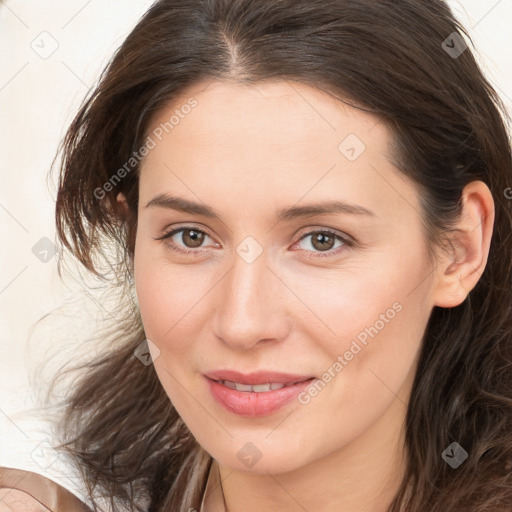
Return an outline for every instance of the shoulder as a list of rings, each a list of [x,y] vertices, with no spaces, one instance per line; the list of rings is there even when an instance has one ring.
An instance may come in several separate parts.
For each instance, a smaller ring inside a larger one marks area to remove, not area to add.
[[[0,512],[91,512],[90,508],[71,492],[54,481],[42,475],[30,471],[0,466]]]

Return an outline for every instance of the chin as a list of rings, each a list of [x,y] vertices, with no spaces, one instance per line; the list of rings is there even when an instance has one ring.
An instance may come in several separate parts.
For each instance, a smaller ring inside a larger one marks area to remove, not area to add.
[[[288,460],[283,460],[285,457],[278,454],[271,457],[264,458],[263,455],[252,467],[243,463],[236,457],[228,456],[222,459],[215,459],[222,465],[236,471],[263,475],[270,474],[276,475],[291,472],[303,466],[304,464],[297,460],[291,460],[287,457]]]
[[[221,465],[236,471],[258,474],[277,474],[291,472],[307,464],[316,458],[315,452],[319,453],[319,449],[306,453],[303,446],[298,448],[294,443],[287,444],[285,440],[290,437],[276,438],[273,443],[264,438],[269,435],[270,430],[260,435],[252,435],[235,436],[234,440],[226,446],[212,446],[213,450],[209,451],[212,456]]]

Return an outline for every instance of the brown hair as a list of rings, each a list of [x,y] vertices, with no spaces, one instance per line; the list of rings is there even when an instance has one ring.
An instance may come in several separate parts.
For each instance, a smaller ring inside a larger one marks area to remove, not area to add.
[[[433,309],[423,340],[405,424],[407,464],[405,477],[388,512],[398,512],[403,505],[408,512],[508,511],[512,509],[512,249],[512,217],[503,193],[512,185],[512,159],[504,106],[476,63],[470,47],[461,52],[471,40],[443,0],[161,0],[154,3],[114,55],[96,87],[89,93],[62,142],[56,218],[59,240],[94,276],[112,283],[119,292],[119,314],[112,329],[101,334],[109,343],[105,354],[90,361],[67,400],[58,433],[64,449],[80,469],[89,492],[107,496],[113,507],[128,506],[135,510],[184,512],[199,506],[211,459],[182,422],[160,383],[152,365],[144,366],[133,353],[146,336],[136,307],[126,306],[133,289],[133,256],[137,218],[139,161],[126,166],[145,142],[151,116],[193,84],[206,80],[233,80],[249,84],[271,79],[293,80],[314,86],[379,117],[390,127],[394,138],[394,157],[399,170],[417,182],[429,245],[447,242],[461,207],[461,194],[466,183],[481,179],[491,190],[495,203],[495,221],[487,267],[476,286],[458,307]],[[457,441],[470,456],[455,470],[442,459],[442,451]],[[119,192],[126,194],[130,210],[125,218],[115,199]]]

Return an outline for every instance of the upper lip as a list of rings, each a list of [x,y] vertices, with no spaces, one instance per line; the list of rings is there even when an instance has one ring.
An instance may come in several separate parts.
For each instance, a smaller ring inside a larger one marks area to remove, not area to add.
[[[314,376],[308,376],[269,371],[259,371],[245,374],[232,370],[219,370],[206,373],[205,376],[213,380],[219,380],[235,382],[240,384],[255,385],[271,383],[281,383],[285,384],[290,383],[295,383],[311,379]]]

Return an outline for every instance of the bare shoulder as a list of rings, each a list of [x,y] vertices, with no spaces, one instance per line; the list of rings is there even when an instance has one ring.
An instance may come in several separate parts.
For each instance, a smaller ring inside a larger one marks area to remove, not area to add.
[[[12,488],[0,488],[0,512],[47,512],[51,510],[45,506],[28,493],[18,489]]]

